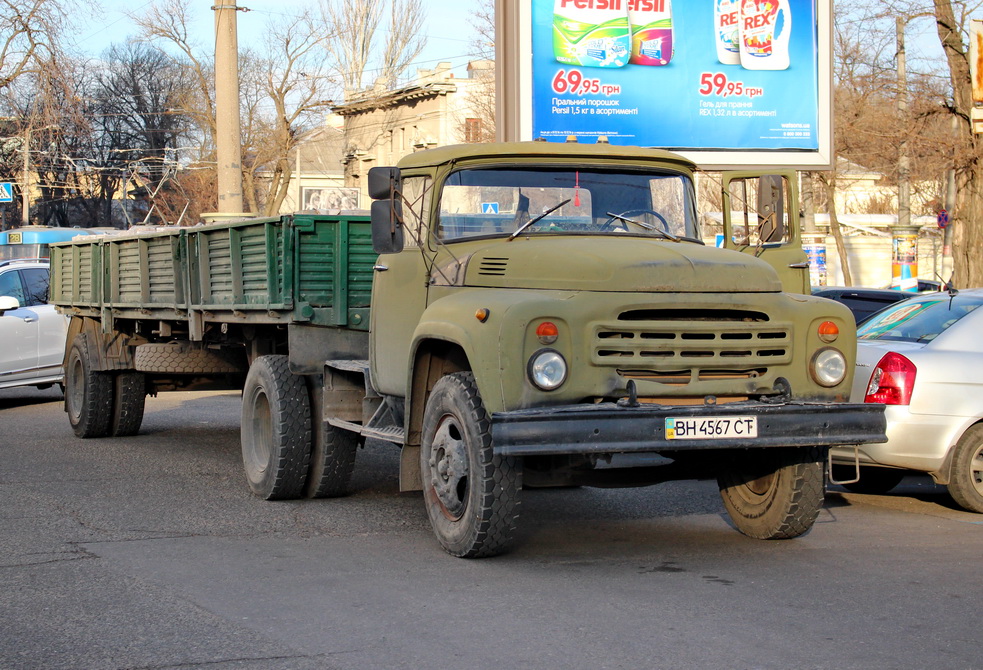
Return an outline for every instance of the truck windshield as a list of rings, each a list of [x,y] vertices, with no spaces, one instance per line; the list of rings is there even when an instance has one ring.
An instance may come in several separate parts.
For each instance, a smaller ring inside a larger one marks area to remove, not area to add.
[[[441,191],[438,232],[442,239],[456,239],[480,236],[509,235],[546,212],[550,212],[524,230],[523,234],[637,235],[662,239],[683,238],[700,241],[695,213],[692,183],[688,176],[679,173],[665,172],[536,167],[528,169],[467,169],[456,171],[449,176]]]

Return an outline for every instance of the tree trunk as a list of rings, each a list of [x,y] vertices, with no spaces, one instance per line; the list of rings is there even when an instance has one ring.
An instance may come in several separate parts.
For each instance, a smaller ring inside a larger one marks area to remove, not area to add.
[[[845,286],[853,286],[852,274],[850,270],[848,254],[836,213],[835,198],[835,191],[836,177],[834,175],[821,177],[827,193],[827,205],[830,221],[830,230],[836,244]]]
[[[962,27],[956,21],[951,0],[933,0],[938,34],[947,60],[953,96],[951,112],[957,120],[959,137],[965,153],[955,166],[956,172],[957,194],[954,211],[950,214],[954,233],[953,254],[954,282],[956,286],[966,287],[983,285],[983,263],[979,261],[983,246],[983,231],[981,219],[983,212],[983,169],[981,165],[981,143],[979,137],[973,133],[970,116],[973,105],[971,80],[968,51],[962,41]]]

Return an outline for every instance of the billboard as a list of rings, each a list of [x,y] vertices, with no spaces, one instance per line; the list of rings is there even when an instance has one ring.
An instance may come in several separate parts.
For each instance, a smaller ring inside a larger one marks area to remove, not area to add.
[[[498,0],[497,8],[500,139],[563,141],[573,135],[581,142],[591,142],[602,136],[612,143],[672,149],[709,168],[785,165],[810,169],[829,167],[832,162],[830,0],[701,0],[694,2],[663,0]]]

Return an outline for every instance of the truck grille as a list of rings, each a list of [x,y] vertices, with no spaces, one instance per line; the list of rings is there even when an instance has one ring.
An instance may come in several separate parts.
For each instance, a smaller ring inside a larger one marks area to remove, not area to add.
[[[594,324],[592,356],[595,365],[617,367],[625,376],[638,377],[639,372],[646,371],[651,373],[648,378],[670,384],[679,384],[686,380],[708,380],[714,377],[757,377],[767,372],[769,366],[789,363],[791,359],[791,324],[770,322],[764,313],[741,310],[678,310],[635,310],[622,313],[615,322],[599,322]]]

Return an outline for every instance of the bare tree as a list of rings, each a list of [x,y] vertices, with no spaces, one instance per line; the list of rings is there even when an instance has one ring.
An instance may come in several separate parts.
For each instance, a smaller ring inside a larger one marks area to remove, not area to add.
[[[325,46],[346,100],[364,88],[366,76],[375,73],[373,80],[380,80],[384,88],[393,88],[426,44],[421,30],[426,16],[422,0],[389,0],[385,3],[374,0],[321,0],[321,13],[329,37]],[[382,52],[378,56],[376,34],[384,16],[388,14],[388,29]]]
[[[296,147],[300,133],[320,122],[321,115],[331,104],[332,80],[323,73],[321,59],[323,45],[327,38],[308,12],[269,27],[268,49],[260,55],[252,54],[243,59],[241,88],[244,92],[244,154],[243,171],[248,208],[268,216],[278,212],[288,192],[292,175],[290,156]]]
[[[62,33],[66,15],[64,10],[66,3],[58,0],[3,0],[0,4],[0,89],[6,88],[20,76],[31,73],[40,74],[53,61],[60,50],[58,41]]]

